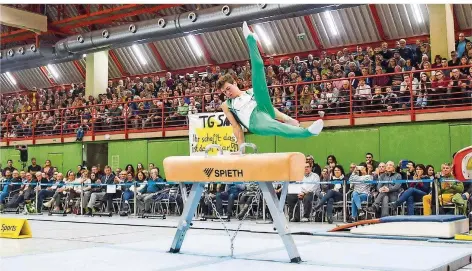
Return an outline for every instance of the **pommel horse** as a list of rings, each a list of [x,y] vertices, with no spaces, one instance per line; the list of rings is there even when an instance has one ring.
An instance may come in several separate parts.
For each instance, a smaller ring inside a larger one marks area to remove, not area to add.
[[[208,145],[205,150],[205,156],[176,156],[164,158],[163,164],[167,180],[171,182],[192,183],[191,190],[178,224],[176,233],[170,249],[170,253],[179,253],[187,231],[190,227],[200,199],[203,192],[205,183],[212,182],[228,183],[237,182],[258,182],[279,235],[282,239],[289,256],[290,262],[297,263],[302,261],[289,229],[283,210],[285,199],[278,200],[273,186],[273,182],[284,182],[284,190],[290,181],[302,181],[304,174],[305,156],[301,153],[286,153],[244,154],[245,146],[251,146],[257,152],[256,145],[249,143],[240,145],[240,151],[238,155],[224,155],[221,146],[214,144]],[[219,149],[219,155],[208,156],[208,151],[213,148]]]

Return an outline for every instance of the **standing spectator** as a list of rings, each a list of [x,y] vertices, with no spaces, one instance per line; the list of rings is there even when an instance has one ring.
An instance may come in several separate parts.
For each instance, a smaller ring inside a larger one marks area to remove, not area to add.
[[[37,165],[36,162],[36,158],[33,157],[31,160],[31,164],[32,163],[29,167],[28,165],[28,172],[33,173],[31,174],[35,174],[37,172],[41,172],[41,166]]]
[[[466,44],[471,41],[466,38],[465,37],[464,33],[459,33],[458,39],[455,44],[455,48],[457,53],[457,57],[460,58],[464,55],[466,55],[463,53],[466,53]]]
[[[2,174],[4,177],[6,174],[7,169],[8,171],[13,172],[16,170],[17,170],[17,169],[13,167],[13,162],[10,158],[7,162],[7,166],[3,169]]]

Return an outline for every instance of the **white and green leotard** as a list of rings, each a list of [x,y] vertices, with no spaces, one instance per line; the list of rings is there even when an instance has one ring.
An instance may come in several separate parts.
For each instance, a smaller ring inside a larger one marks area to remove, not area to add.
[[[253,34],[249,34],[246,38],[248,44],[251,62],[252,72],[252,82],[253,88],[248,90],[238,97],[227,100],[228,107],[238,122],[252,133],[266,136],[273,135],[292,138],[303,138],[317,135],[321,129],[319,128],[311,129],[311,126],[307,129],[290,125],[285,123],[278,122],[275,118],[275,112],[270,98],[265,75],[264,64],[257,47],[257,42]],[[312,132],[317,130],[317,133]]]

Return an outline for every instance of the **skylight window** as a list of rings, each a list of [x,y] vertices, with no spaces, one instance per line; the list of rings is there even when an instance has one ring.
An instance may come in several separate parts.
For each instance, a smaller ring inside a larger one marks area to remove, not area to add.
[[[203,53],[195,37],[196,36],[190,35],[189,34],[188,39],[189,41],[193,50],[199,58],[203,56]]]
[[[415,18],[418,24],[419,24],[423,23],[424,19],[423,21],[423,16],[421,12],[421,10],[419,4],[413,4],[412,6],[414,14],[415,14]]]
[[[12,84],[17,85],[17,82],[10,72],[6,72],[6,74],[8,78],[11,82]]]
[[[255,28],[256,33],[260,38],[265,45],[270,46],[272,45],[271,41],[266,33],[260,25],[256,25]]]
[[[324,15],[327,22],[328,27],[332,35],[337,36],[339,33],[335,24],[335,22],[333,17],[330,11],[326,11],[325,13],[324,11]]]
[[[135,43],[132,47],[133,50],[137,57],[139,61],[142,65],[147,65],[147,62],[145,58],[138,45],[136,44]]]
[[[48,64],[47,68],[49,71],[54,77],[55,78],[59,78],[59,75],[55,67],[50,64]]]

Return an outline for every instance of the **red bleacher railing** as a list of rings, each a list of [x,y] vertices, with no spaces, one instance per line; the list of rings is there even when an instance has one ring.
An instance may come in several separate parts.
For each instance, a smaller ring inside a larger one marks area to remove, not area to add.
[[[463,66],[362,76],[269,86],[269,90],[275,107],[301,121],[309,121],[319,118],[328,119],[349,119],[350,126],[355,125],[355,120],[359,118],[400,115],[409,115],[411,121],[415,121],[418,113],[472,110],[472,65]],[[9,145],[13,141],[31,140],[34,145],[38,139],[59,138],[64,142],[64,138],[76,136],[78,127],[83,127],[85,137],[90,136],[93,141],[98,136],[109,134],[124,134],[125,140],[133,133],[161,132],[164,137],[168,131],[188,129],[186,113],[222,111],[218,107],[223,101],[221,92],[198,94],[110,103],[67,108],[7,114],[2,117],[1,141]],[[360,79],[374,80],[372,78],[388,76],[391,83],[380,87],[381,95],[375,95],[376,87],[361,87]],[[470,72],[458,79],[452,76],[455,69]],[[401,84],[393,82],[394,76],[399,78],[409,75],[410,80],[403,79]],[[430,78],[425,83],[420,76],[424,73]],[[452,75],[444,80],[445,73]],[[342,85],[347,80],[348,87]],[[429,80],[434,76],[436,80]],[[293,92],[289,93],[292,86]]]

